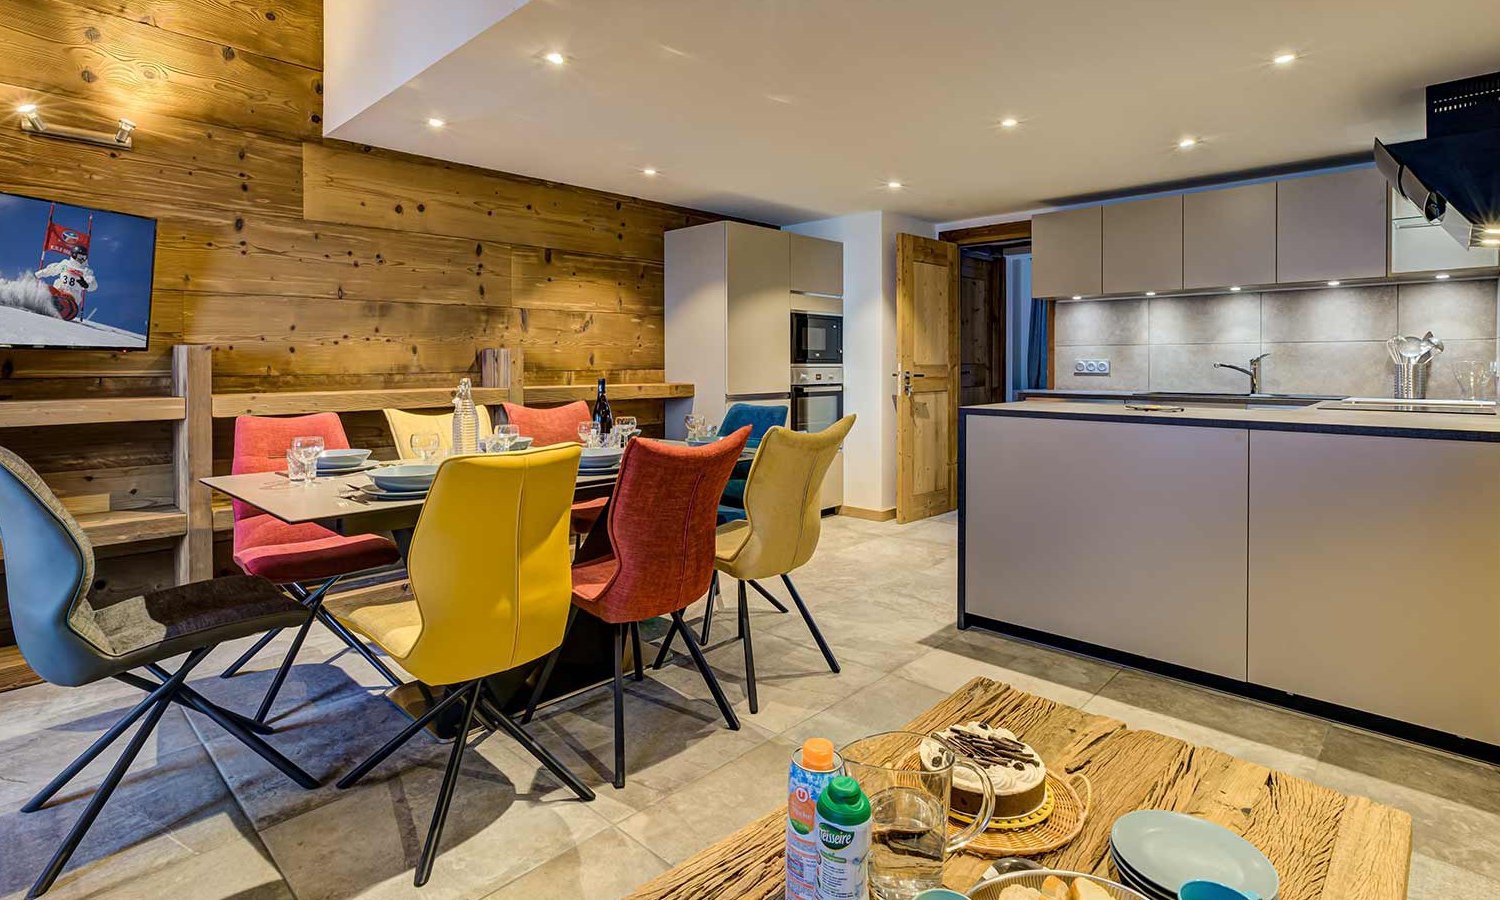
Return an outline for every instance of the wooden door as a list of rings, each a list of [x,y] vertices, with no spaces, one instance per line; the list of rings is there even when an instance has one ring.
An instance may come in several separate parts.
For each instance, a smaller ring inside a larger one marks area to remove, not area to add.
[[[897,245],[897,333],[898,355],[897,453],[898,459],[897,520],[906,523],[955,509],[957,493],[957,416],[959,392],[960,339],[958,310],[960,262],[958,245],[901,233]]]

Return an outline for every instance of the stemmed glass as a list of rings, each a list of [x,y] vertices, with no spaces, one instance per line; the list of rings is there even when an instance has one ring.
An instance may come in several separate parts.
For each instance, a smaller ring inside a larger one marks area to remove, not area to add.
[[[685,416],[686,436],[689,441],[701,439],[707,421],[704,416],[695,414],[690,414]]]
[[[437,454],[441,448],[441,437],[435,432],[419,432],[411,435],[409,439],[410,447],[420,460],[425,463],[430,462]]]
[[[296,464],[294,468],[289,466],[288,479],[297,482],[310,482],[315,478],[317,460],[325,448],[324,439],[320,436],[301,436],[293,438],[289,458],[295,460]]]
[[[630,438],[639,431],[636,417],[630,416],[619,416],[615,418],[615,424],[616,430],[620,433],[622,446],[629,441]]]
[[[519,428],[516,424],[500,424],[495,427],[494,434],[494,440],[500,452],[508,452],[520,437]]]
[[[600,425],[596,422],[588,422],[584,423],[580,423],[577,429],[577,433],[580,443],[586,448],[599,446],[600,440]]]

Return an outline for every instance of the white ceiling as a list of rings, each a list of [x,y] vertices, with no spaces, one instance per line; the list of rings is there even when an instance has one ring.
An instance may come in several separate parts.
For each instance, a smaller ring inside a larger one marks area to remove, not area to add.
[[[337,138],[782,224],[877,208],[941,222],[1032,209],[1073,197],[1368,152],[1374,138],[1400,140],[1423,136],[1423,85],[1500,69],[1500,4],[1492,0],[1048,0],[532,0],[330,132]],[[1270,57],[1289,50],[1301,56],[1290,66],[1274,66]],[[554,49],[569,56],[562,67],[541,60]],[[1187,134],[1204,141],[1187,152],[1175,146]],[[1009,115],[1022,121],[1009,131],[996,124]],[[441,131],[426,127],[430,116],[447,120]]]

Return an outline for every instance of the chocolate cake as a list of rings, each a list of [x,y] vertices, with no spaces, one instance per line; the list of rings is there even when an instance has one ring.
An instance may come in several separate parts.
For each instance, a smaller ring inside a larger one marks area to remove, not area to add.
[[[974,760],[988,775],[995,794],[994,817],[999,818],[1016,818],[1034,812],[1045,800],[1045,765],[1037,753],[1008,730],[971,721],[950,727],[931,735],[955,754]],[[953,774],[950,804],[954,811],[971,816],[979,812],[983,790],[970,769],[957,767]],[[941,766],[941,748],[931,741],[922,743],[922,765],[928,769]]]

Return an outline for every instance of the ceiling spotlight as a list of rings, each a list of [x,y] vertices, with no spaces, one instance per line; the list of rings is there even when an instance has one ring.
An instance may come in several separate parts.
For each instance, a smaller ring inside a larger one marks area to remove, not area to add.
[[[1079,300],[1083,299],[1081,295],[1074,295],[1070,298],[1073,300]]]
[[[1500,235],[1500,227],[1489,226],[1484,228],[1484,233],[1487,235]]]
[[[1293,62],[1298,58],[1295,53],[1287,52],[1289,53],[1283,53],[1273,57],[1272,62],[1277,65],[1284,66]]]
[[[1327,286],[1332,287],[1336,287],[1341,285],[1341,281],[1337,280],[1330,280],[1326,282]]]
[[[897,180],[891,180],[886,183],[886,187],[891,190],[899,190],[903,187],[903,183]]]
[[[1500,238],[1484,238],[1480,243],[1484,246],[1500,246]]]
[[[427,125],[432,128],[437,129],[443,128],[447,124],[446,121],[440,118],[433,117],[427,120]]]
[[[132,121],[123,117],[117,119],[115,129],[97,131],[67,126],[49,125],[42,120],[36,103],[28,102],[15,107],[21,118],[20,130],[35,136],[79,142],[108,148],[112,150],[133,150],[132,134],[138,126]]]
[[[653,177],[658,174],[658,170],[651,167],[647,167],[642,170],[642,174],[648,177]]]
[[[1447,273],[1439,273],[1434,276],[1436,280],[1448,280],[1451,276]]]
[[[1190,149],[1194,147],[1199,143],[1198,139],[1191,137],[1185,137],[1178,141],[1177,145],[1179,149]]]
[[[567,57],[560,52],[553,51],[544,55],[543,59],[547,62],[555,66],[560,66],[566,63]]]
[[[1000,126],[1007,129],[1016,127],[1019,123],[1018,119],[1011,117],[1006,117],[999,122]]]
[[[1156,296],[1156,291],[1148,291],[1144,293],[1146,297],[1152,297]]]
[[[1241,286],[1236,285],[1230,287],[1230,292],[1239,292],[1242,290]]]

